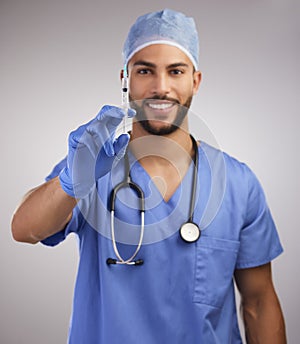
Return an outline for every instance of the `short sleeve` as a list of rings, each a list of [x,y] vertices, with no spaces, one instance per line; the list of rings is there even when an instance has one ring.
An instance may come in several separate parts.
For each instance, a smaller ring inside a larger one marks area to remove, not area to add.
[[[78,207],[76,206],[73,211],[71,220],[69,222],[64,229],[45,239],[41,241],[41,243],[47,246],[55,246],[65,240],[67,236],[71,233],[78,233],[83,224],[84,220],[83,216],[80,211]]]
[[[72,217],[71,219],[64,229],[45,239],[41,241],[41,243],[47,246],[55,246],[61,242],[71,233],[77,233],[82,226],[84,219],[77,205],[73,210]],[[61,170],[66,166],[67,160],[68,159],[64,158],[58,163],[55,166],[51,172],[44,180],[48,181],[58,176]]]
[[[66,157],[63,159],[58,163],[55,166],[51,172],[45,179],[47,181],[48,181],[58,176],[61,171],[67,164],[67,159]]]
[[[244,223],[240,236],[240,248],[237,260],[236,269],[248,268],[258,266],[268,263],[282,253],[283,250],[276,227],[269,208],[267,204],[265,196],[261,186],[258,180],[251,170],[245,165],[248,187],[248,198]]]

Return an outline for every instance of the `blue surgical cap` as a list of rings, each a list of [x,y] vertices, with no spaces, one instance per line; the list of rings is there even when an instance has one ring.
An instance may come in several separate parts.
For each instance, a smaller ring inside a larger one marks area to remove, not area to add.
[[[132,56],[142,49],[150,45],[157,44],[167,44],[181,49],[191,60],[196,70],[198,69],[198,64],[199,46],[197,29],[193,18],[185,16],[184,14],[170,9],[166,9],[164,10],[150,13],[140,16],[132,26],[130,30],[124,45],[123,50],[124,64],[127,65]]]

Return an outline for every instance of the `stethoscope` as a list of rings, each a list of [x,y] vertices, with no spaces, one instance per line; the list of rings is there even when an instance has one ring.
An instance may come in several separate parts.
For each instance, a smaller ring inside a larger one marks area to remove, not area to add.
[[[117,258],[107,258],[107,264],[109,265],[113,264],[134,265],[142,265],[145,261],[142,259],[135,259],[141,248],[144,235],[145,217],[145,198],[144,193],[140,186],[131,180],[128,155],[126,151],[124,160],[125,162],[125,177],[123,181],[118,184],[112,189],[110,197],[110,213],[111,235],[114,252]],[[127,259],[123,259],[118,249],[115,237],[115,228],[114,224],[115,214],[115,204],[117,192],[124,188],[130,188],[134,190],[139,200],[140,224],[140,234],[137,246],[131,257]],[[191,134],[191,139],[192,141],[194,154],[193,163],[193,178],[190,202],[188,222],[186,222],[180,227],[179,232],[182,240],[188,243],[194,243],[200,238],[201,232],[200,228],[197,224],[193,222],[193,216],[195,205],[195,201],[197,189],[197,181],[198,177],[197,172],[199,157],[197,142]]]

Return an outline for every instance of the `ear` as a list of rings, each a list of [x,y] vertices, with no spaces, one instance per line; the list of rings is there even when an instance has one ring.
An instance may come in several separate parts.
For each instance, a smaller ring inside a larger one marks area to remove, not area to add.
[[[120,80],[122,80],[124,75],[124,71],[123,68],[120,72]]]
[[[200,84],[202,80],[202,75],[200,71],[195,71],[193,75],[193,94],[194,96],[197,92],[199,88]]]

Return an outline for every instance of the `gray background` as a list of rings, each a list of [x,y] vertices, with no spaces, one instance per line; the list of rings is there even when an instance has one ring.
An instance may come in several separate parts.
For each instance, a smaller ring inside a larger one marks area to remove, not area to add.
[[[12,240],[10,232],[10,220],[16,205],[27,190],[43,182],[43,178],[67,151],[67,136],[69,131],[93,117],[104,103],[120,104],[119,71],[121,67],[121,48],[129,27],[139,14],[168,7],[182,11],[195,17],[200,35],[200,68],[203,73],[203,82],[191,109],[204,119],[222,149],[248,164],[255,172],[262,183],[286,252],[273,263],[274,279],[286,318],[289,343],[299,342],[299,226],[299,117],[299,0],[220,0],[150,1],[109,1],[103,4],[99,1],[37,0],[0,0],[0,36],[1,44],[0,63],[1,153],[0,280],[0,344],[45,344],[66,342],[74,282],[78,258],[76,241],[73,236],[54,249],[17,243]]]

